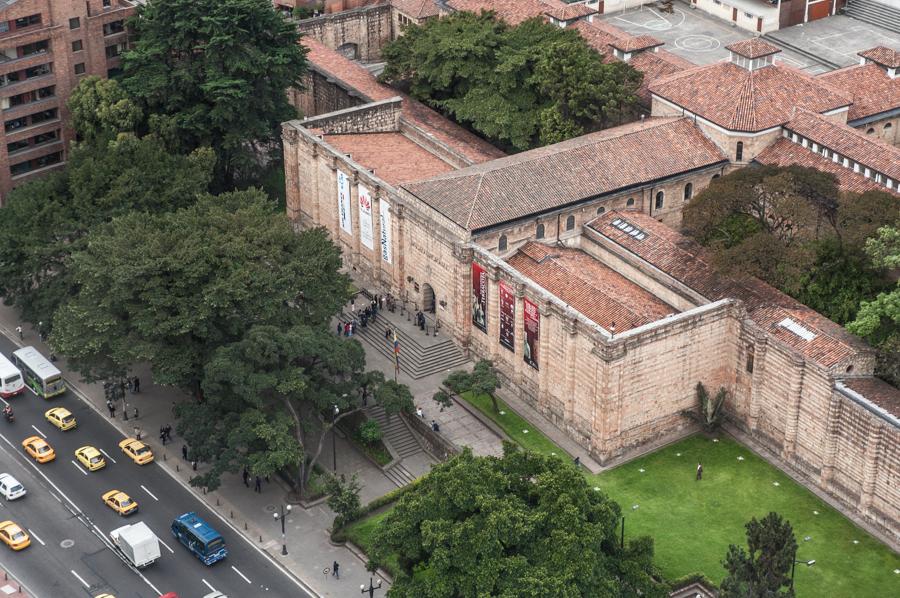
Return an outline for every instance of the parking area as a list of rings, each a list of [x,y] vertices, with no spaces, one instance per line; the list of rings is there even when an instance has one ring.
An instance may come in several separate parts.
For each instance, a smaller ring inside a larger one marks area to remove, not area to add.
[[[836,65],[847,66],[859,63],[858,52],[880,45],[900,49],[900,35],[867,23],[842,15],[838,15],[774,32],[769,36],[791,47],[799,48]]]
[[[722,61],[730,56],[725,47],[734,42],[753,37],[754,33],[731,26],[728,22],[709,15],[699,10],[689,8],[688,3],[674,2],[673,13],[663,13],[653,3],[623,11],[599,15],[602,19],[619,28],[636,35],[651,35],[665,42],[665,49],[699,65]],[[775,59],[816,74],[831,69],[810,58],[785,49]]]

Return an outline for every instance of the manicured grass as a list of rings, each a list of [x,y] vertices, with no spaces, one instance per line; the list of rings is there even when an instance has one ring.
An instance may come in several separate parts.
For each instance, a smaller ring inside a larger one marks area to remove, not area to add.
[[[348,526],[346,532],[348,539],[361,548],[367,555],[371,553],[371,549],[373,545],[373,538],[375,531],[384,519],[389,514],[390,509],[366,517]],[[378,564],[393,575],[400,567],[393,556]]]
[[[806,489],[735,441],[723,437],[716,442],[704,436],[697,435],[599,475],[586,475],[589,481],[619,503],[626,515],[625,538],[646,534],[653,536],[656,550],[656,563],[667,577],[672,579],[697,570],[718,583],[726,574],[721,564],[730,543],[745,545],[744,523],[755,515],[758,519],[771,511],[778,512],[792,524],[799,546],[797,559],[817,561],[813,567],[797,566],[795,587],[798,597],[877,597],[900,594],[900,576],[892,571],[900,568],[900,556],[861,530]],[[694,480],[697,462],[703,462],[703,481]]]
[[[486,395],[474,396],[470,393],[465,393],[462,398],[494,422],[514,441],[526,449],[543,454],[559,456],[565,458],[569,455],[532,425],[508,407],[501,399],[497,399],[499,413],[494,411],[493,405],[490,397]]]

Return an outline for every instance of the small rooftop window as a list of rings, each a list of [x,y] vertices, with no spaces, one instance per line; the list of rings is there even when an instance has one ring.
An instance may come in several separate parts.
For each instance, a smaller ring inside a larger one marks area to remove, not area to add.
[[[811,331],[790,318],[785,318],[777,324],[808,342],[816,338],[817,335]]]
[[[620,218],[616,218],[610,223],[614,226],[637,240],[644,240],[647,235],[643,230]]]

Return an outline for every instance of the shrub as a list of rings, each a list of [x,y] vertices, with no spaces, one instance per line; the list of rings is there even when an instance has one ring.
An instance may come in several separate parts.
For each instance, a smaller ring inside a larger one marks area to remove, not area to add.
[[[373,445],[382,440],[382,431],[378,423],[373,420],[367,420],[359,425],[356,432],[360,441],[368,445]]]

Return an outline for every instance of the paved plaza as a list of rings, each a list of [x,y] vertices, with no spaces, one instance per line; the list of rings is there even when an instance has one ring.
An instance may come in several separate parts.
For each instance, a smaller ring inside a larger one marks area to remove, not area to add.
[[[858,52],[878,46],[885,46],[893,48],[900,48],[900,35],[867,23],[842,15],[837,15],[829,18],[787,28],[770,34],[769,38],[777,43],[782,42],[792,47],[800,48],[829,62],[843,67],[859,63]]]

